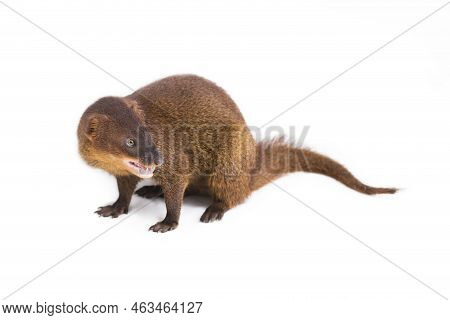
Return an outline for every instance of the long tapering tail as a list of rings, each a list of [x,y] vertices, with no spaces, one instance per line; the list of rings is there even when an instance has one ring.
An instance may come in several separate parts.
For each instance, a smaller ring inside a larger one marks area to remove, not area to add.
[[[378,188],[369,186],[364,184],[357,179],[342,165],[330,158],[307,149],[301,148],[297,148],[286,143],[280,139],[267,142],[260,142],[257,146],[257,157],[256,162],[259,167],[255,169],[252,179],[252,189],[255,190],[283,175],[292,172],[300,171],[316,173],[325,175],[335,179],[350,188],[359,192],[370,195],[377,194],[394,193],[398,190],[394,188]]]

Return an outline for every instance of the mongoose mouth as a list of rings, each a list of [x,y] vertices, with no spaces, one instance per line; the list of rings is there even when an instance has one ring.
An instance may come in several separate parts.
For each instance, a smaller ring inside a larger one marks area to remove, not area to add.
[[[156,165],[150,165],[148,166],[144,165],[137,161],[128,160],[124,160],[125,163],[132,173],[141,178],[151,178],[153,175]]]

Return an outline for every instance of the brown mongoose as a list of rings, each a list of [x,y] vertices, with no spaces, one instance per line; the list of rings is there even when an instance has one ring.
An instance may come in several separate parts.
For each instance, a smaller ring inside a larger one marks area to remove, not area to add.
[[[225,91],[212,82],[194,75],[178,75],[165,78],[150,84],[125,97],[104,97],[89,106],[82,116],[78,128],[79,150],[82,157],[89,165],[106,170],[117,178],[119,197],[112,205],[101,207],[95,212],[104,217],[116,217],[127,212],[132,195],[138,182],[142,179],[152,179],[156,185],[143,187],[135,193],[147,198],[163,195],[167,210],[165,219],[149,228],[156,232],[164,232],[175,229],[178,224],[183,197],[187,194],[201,194],[210,196],[213,201],[200,218],[203,223],[221,219],[226,211],[242,202],[255,190],[286,173],[300,171],[319,173],[334,178],[350,188],[365,194],[394,193],[396,189],[370,187],[360,182],[343,166],[330,158],[309,150],[284,143],[281,139],[268,142],[256,142],[237,106]]]

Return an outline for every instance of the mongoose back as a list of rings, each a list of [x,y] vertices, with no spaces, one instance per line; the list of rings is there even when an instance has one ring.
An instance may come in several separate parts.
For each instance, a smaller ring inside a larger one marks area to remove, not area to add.
[[[79,150],[82,157],[89,165],[106,170],[116,177],[120,197],[111,205],[101,207],[95,212],[104,217],[117,217],[128,212],[129,203],[138,182],[143,179],[152,179],[155,185],[142,187],[135,193],[146,198],[164,196],[167,212],[163,220],[150,227],[153,232],[164,232],[175,229],[178,225],[183,198],[187,194],[199,194],[211,197],[211,204],[199,219],[203,222],[210,222],[221,219],[226,211],[243,202],[252,192],[284,174],[299,171],[318,173],[334,178],[348,187],[365,194],[395,193],[396,189],[370,187],[357,180],[345,167],[330,158],[307,149],[296,147],[286,143],[282,139],[265,142],[256,142],[237,106],[225,91],[210,81],[194,75],[179,75],[165,78],[150,84],[125,97],[104,97],[89,106],[82,116],[78,128]]]

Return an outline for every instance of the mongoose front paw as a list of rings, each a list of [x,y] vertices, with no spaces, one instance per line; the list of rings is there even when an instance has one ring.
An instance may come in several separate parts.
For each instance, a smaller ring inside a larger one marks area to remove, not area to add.
[[[99,207],[97,211],[94,213],[96,213],[100,216],[105,217],[109,217],[116,218],[121,215],[124,214],[128,213],[128,208],[120,206],[112,205],[107,206]]]
[[[162,233],[173,230],[178,226],[178,222],[168,222],[163,221],[159,222],[149,228],[149,231],[158,232]]]

